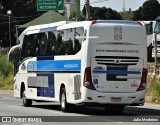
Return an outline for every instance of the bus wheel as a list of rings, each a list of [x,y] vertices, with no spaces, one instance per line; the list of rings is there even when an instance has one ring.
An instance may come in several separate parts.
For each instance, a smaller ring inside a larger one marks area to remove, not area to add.
[[[66,98],[66,89],[63,87],[61,90],[60,99],[60,104],[62,113],[63,112],[68,112],[70,108],[70,105],[67,103]]]
[[[23,87],[22,94],[23,105],[26,107],[30,107],[32,104],[32,100],[28,99],[26,99],[26,92],[25,87]]]
[[[109,114],[121,114],[123,111],[125,106],[123,105],[106,105],[105,108],[106,113]]]

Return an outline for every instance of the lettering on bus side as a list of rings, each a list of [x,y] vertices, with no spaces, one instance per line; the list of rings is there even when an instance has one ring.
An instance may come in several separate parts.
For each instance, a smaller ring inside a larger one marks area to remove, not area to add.
[[[65,63],[64,68],[77,68],[78,66],[78,64],[66,64]]]

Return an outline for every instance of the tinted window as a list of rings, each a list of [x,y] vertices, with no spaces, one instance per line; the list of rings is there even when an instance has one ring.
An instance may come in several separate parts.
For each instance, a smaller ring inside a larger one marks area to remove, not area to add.
[[[83,28],[73,28],[71,29],[67,29],[59,31],[49,32],[48,35],[49,47],[51,47],[51,51],[52,55],[73,55],[79,52],[81,48],[81,44],[83,37],[83,32],[84,32]]]
[[[37,52],[38,42],[38,34],[33,34],[31,35],[25,36],[24,39],[22,48],[22,52],[21,55],[22,59],[27,57],[31,57],[36,56]]]
[[[81,48],[81,45],[83,37],[83,33],[84,31],[82,27],[78,27],[80,28],[74,28],[62,30],[57,31],[53,31],[42,33],[25,36],[22,48],[22,58],[28,57],[41,56],[46,56],[63,55],[73,55],[79,52]]]

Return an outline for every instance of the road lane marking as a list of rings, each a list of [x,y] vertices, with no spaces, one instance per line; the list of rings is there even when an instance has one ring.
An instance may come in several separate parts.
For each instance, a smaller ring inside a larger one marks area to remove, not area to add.
[[[16,106],[10,106],[8,107],[15,108],[20,108],[22,107]]]
[[[116,122],[116,121],[108,119],[102,119],[103,121],[108,122]]]
[[[123,122],[122,122],[118,122],[116,123],[123,124]]]
[[[48,112],[60,114],[66,114],[61,112],[56,111],[50,111]]]

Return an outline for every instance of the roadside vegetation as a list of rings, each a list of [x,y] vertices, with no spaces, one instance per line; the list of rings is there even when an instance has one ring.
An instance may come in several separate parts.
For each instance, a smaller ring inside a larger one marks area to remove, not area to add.
[[[157,64],[156,67],[154,63],[148,63],[148,69],[147,84],[147,89],[146,98],[146,102],[151,103],[159,103],[160,105],[160,64]]]
[[[157,82],[153,83],[152,88],[152,101],[156,103],[160,103],[160,80],[156,80],[156,81]]]
[[[0,89],[11,90],[13,90],[13,85],[14,71],[14,67],[12,63],[10,62],[9,61],[6,55],[2,55],[1,57],[0,55]]]

